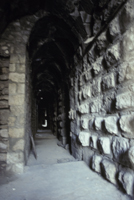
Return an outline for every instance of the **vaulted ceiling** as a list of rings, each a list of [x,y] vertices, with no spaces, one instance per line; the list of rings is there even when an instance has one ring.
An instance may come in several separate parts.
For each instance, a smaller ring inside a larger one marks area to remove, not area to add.
[[[100,25],[106,24],[114,10],[117,5],[113,5],[113,1],[103,0],[11,0],[5,0],[0,2],[0,33],[2,33],[8,24],[12,21],[26,15],[31,15],[40,10],[44,10],[46,13],[46,15],[37,21],[31,33],[28,44],[27,48],[29,53],[29,57],[31,61],[32,77],[35,93],[38,100],[44,96],[50,103],[50,99],[53,99],[57,93],[57,90],[67,81],[68,75],[73,68],[73,57],[77,50],[80,45],[83,49],[85,46],[84,41],[88,38],[96,35],[100,28],[100,26],[94,26],[97,20],[102,23]],[[116,1],[118,5],[118,1]]]

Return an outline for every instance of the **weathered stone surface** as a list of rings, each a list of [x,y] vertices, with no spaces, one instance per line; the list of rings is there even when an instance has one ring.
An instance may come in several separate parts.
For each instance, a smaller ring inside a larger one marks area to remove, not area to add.
[[[123,63],[119,65],[118,72],[118,82],[121,83],[125,80],[126,75],[126,71],[128,64],[127,62],[123,62]]]
[[[118,117],[116,116],[107,116],[109,117],[105,117],[104,121],[105,123],[104,122],[105,126],[105,127],[108,133],[118,135],[118,131],[117,124]]]
[[[100,117],[96,117],[94,123],[96,131],[97,130],[101,130],[102,128],[102,123],[104,119],[105,118]]]
[[[128,157],[132,167],[134,170],[134,146],[131,146],[128,152]]]
[[[18,141],[17,141],[15,145],[13,147],[14,152],[15,151],[20,150],[24,151],[24,147],[25,143],[23,139],[22,139]]]
[[[106,137],[100,137],[98,140],[98,145],[100,152],[106,154],[110,154],[111,153],[110,144],[110,139]]]
[[[95,135],[91,135],[90,138],[90,146],[95,149],[97,149],[97,141],[98,137]]]
[[[12,115],[17,116],[18,114],[17,113],[25,114],[24,113],[24,106],[20,105],[12,105],[11,107],[10,105],[10,110]]]
[[[1,95],[5,95],[9,94],[9,92],[8,88],[4,88],[1,93],[3,94]]]
[[[0,81],[0,90],[4,90],[3,89],[8,87],[8,81]]]
[[[98,79],[94,81],[92,88],[92,94],[93,96],[98,95],[101,91],[101,78],[98,78]]]
[[[91,113],[98,113],[100,111],[101,107],[101,99],[97,99],[99,100],[95,100],[95,101],[91,103],[90,110],[91,108]]]
[[[120,48],[118,43],[112,46],[112,47],[107,50],[106,54],[105,59],[107,66],[107,67],[111,67],[119,62],[120,58]]]
[[[133,23],[134,17],[134,12],[133,14],[134,6],[133,0],[130,0],[126,2],[123,8],[120,13],[119,18],[120,22],[119,20],[120,24],[122,33],[123,32],[128,29],[129,26],[132,21]]]
[[[0,101],[0,108],[8,108],[8,101],[4,100],[2,101]]]
[[[98,75],[102,69],[102,63],[103,57],[99,57],[96,62],[92,64],[92,68],[93,68],[94,75]]]
[[[25,84],[18,84],[17,93],[19,93],[24,94],[25,92]]]
[[[89,105],[87,104],[83,104],[79,106],[79,111],[82,115],[83,114],[89,113]]]
[[[92,77],[91,70],[87,70],[84,74],[84,77],[86,81],[89,81]]]
[[[112,149],[115,160],[116,158],[117,160],[122,162],[122,161],[124,162],[126,158],[125,159],[125,154],[126,154],[129,148],[129,141],[127,139],[120,137],[114,137],[112,144]]]
[[[91,90],[90,86],[85,86],[82,91],[83,98],[86,99],[90,97],[91,97]]]
[[[6,161],[7,155],[6,153],[0,153],[0,161]]]
[[[9,80],[13,81],[14,82],[21,83],[25,83],[25,74],[14,73],[10,73],[9,76]]]
[[[115,164],[114,164],[110,161],[105,159],[105,161],[104,159],[101,163],[102,170],[106,179],[111,182],[111,183],[116,184],[116,168]]]
[[[111,73],[109,74],[103,78],[102,85],[102,87],[103,91],[111,88],[115,87],[115,78],[113,73]]]
[[[10,126],[14,126],[15,125],[16,117],[9,117],[8,120],[8,125]]]
[[[94,150],[93,152],[90,147],[83,147],[83,157],[84,163],[85,161],[87,165],[90,166],[93,154],[94,154]]]
[[[86,130],[87,128],[88,130],[88,126],[89,120],[85,118],[84,117],[81,121],[81,127]]]
[[[108,44],[108,41],[106,36],[106,32],[103,32],[98,38],[96,44],[97,50],[98,50],[100,55],[102,55],[102,54],[105,50]]]
[[[8,152],[7,155],[7,163],[10,164],[16,164],[24,161],[24,154],[21,152]]]
[[[8,137],[8,129],[4,129],[0,130],[0,136],[6,138]]]
[[[110,39],[113,40],[117,38],[120,34],[120,30],[119,21],[118,15],[116,18],[115,16],[115,20],[114,18],[111,23],[109,25],[109,31]]]
[[[24,103],[24,95],[20,94],[16,95],[9,96],[9,105],[23,105]]]
[[[133,196],[134,181],[134,179],[132,171],[126,169],[126,171],[124,170],[120,171],[119,174],[118,179],[120,183],[121,183],[127,194]]]
[[[1,109],[3,110],[0,110],[0,121],[5,121],[6,120],[7,122],[9,114],[9,110],[5,109]]]
[[[89,132],[85,132],[81,131],[79,134],[79,139],[83,147],[84,146],[89,146],[90,138],[90,133]]]
[[[0,143],[0,149],[5,150],[6,150],[7,146],[7,145],[1,142]]]
[[[121,116],[121,117],[119,121],[120,127],[122,131],[125,131],[121,133],[123,134],[122,135],[129,138],[134,138],[134,114],[130,114],[132,115],[125,115]]]
[[[11,54],[10,61],[11,64],[17,63],[20,64],[25,64],[26,60],[26,56],[22,54],[21,55],[19,54]],[[24,51],[24,53],[25,53],[25,52]]]
[[[16,163],[12,165],[11,170],[13,172],[16,174],[16,173],[19,174],[23,173],[24,171],[24,163]]]
[[[8,74],[2,74],[4,75],[0,75],[0,80],[3,81],[8,80]]]
[[[122,54],[122,59],[123,61],[127,61],[130,62],[128,61],[133,60],[134,50],[134,43],[133,45],[134,37],[134,28],[132,25],[131,28],[126,32],[124,36],[121,44],[122,48],[122,52],[121,56]]]
[[[131,107],[133,107],[134,105],[134,100],[133,102],[134,97],[132,93],[130,92],[126,92],[122,94],[118,94],[116,97],[116,109],[120,109],[118,110],[123,109],[125,109]]]
[[[13,138],[23,138],[24,136],[24,129],[22,128],[9,128],[9,136]]]
[[[94,155],[92,158],[92,169],[97,172],[100,173],[101,171],[100,165],[102,158],[102,157],[98,155]]]
[[[10,73],[11,72],[15,72],[16,68],[15,65],[15,63],[10,64],[12,63],[10,63],[9,68]]]

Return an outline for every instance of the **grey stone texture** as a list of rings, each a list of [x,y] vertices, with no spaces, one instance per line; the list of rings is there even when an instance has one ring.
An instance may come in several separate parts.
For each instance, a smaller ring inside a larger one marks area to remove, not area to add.
[[[128,195],[133,196],[134,190],[133,192],[134,184],[134,179],[133,172],[129,170],[125,169],[127,170],[123,170],[119,172],[118,179],[119,181],[122,185],[124,189]]]
[[[110,161],[106,159],[104,159],[103,161],[102,159],[101,165],[104,176],[107,180],[114,184],[116,184],[116,168],[115,164]]]
[[[100,162],[101,164],[102,157],[98,155],[95,154],[95,156],[94,154],[92,158],[92,162],[91,166],[93,170],[99,173],[101,173]]]
[[[89,146],[90,142],[90,133],[88,132],[81,131],[79,134],[79,139],[83,147],[84,146]]]
[[[117,124],[118,117],[116,116],[107,116],[107,118],[106,116],[104,120],[105,124],[105,127],[108,133],[118,135],[118,131]]]

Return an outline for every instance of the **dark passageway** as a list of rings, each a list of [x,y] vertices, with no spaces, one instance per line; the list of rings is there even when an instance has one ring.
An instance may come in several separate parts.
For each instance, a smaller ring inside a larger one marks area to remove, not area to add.
[[[92,170],[125,193],[131,198],[134,194],[134,95],[134,4],[133,0],[41,0],[5,0],[0,3],[0,173],[5,179],[10,175],[23,174],[29,163],[31,158],[31,151],[38,158],[33,161],[40,165],[51,158],[54,149],[67,150],[69,156],[80,162],[64,163],[65,168],[72,165],[72,174],[78,166],[84,167],[84,161],[91,172]],[[46,137],[47,133],[54,137],[52,140],[40,137]],[[41,147],[41,151],[40,158],[38,156],[38,151]],[[57,162],[58,156],[58,152],[54,160]],[[128,198],[125,195],[121,198]],[[71,172],[69,176],[71,181]]]

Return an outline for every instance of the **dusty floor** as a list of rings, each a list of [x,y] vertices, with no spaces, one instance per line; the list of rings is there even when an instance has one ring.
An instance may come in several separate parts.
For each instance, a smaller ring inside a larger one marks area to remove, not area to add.
[[[31,153],[28,164],[25,169],[25,173],[23,175],[19,175],[12,182],[7,176],[5,184],[0,185],[0,200],[77,200],[128,200],[132,198],[130,198],[116,189],[114,186],[106,181],[101,177],[95,173],[90,170],[83,161],[77,161],[70,155],[68,151],[57,145],[57,140],[52,134],[48,133],[43,134],[43,139],[40,132],[37,138],[36,142],[36,146],[38,158],[37,161]]]

